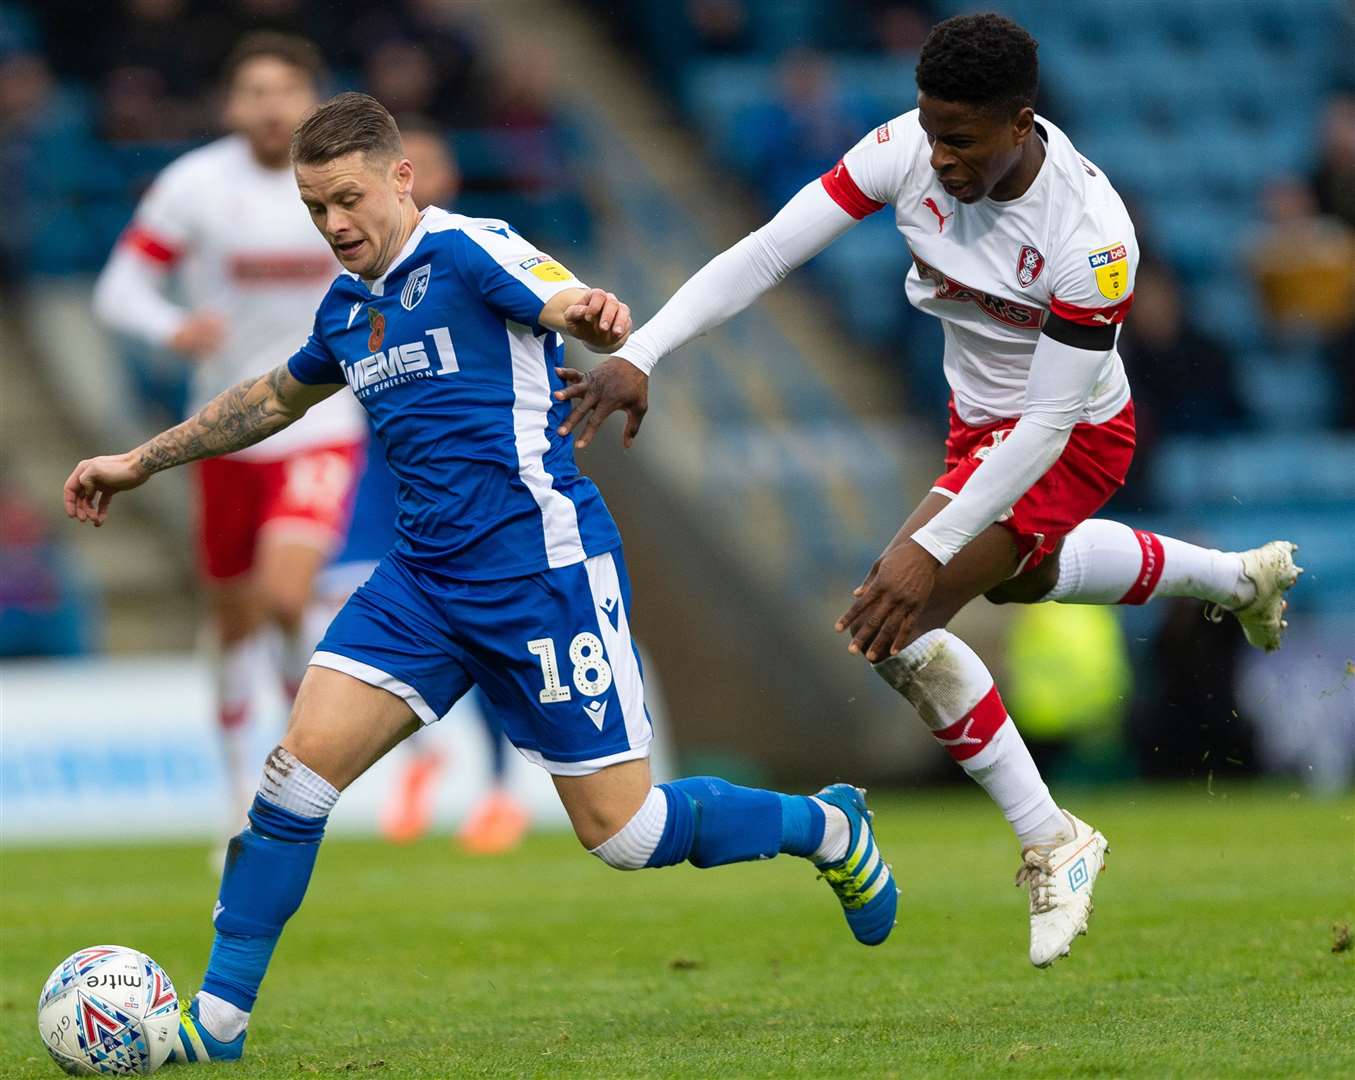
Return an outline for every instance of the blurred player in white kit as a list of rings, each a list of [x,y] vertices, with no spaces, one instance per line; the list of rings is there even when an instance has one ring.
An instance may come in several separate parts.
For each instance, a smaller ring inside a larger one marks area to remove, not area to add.
[[[153,345],[168,347],[193,365],[189,412],[251,374],[268,358],[305,340],[316,308],[339,266],[298,198],[287,153],[292,131],[317,101],[324,63],[313,44],[290,35],[262,32],[243,37],[224,64],[226,136],[183,156],[165,169],[147,191],[97,282],[95,312],[110,327]],[[248,806],[258,762],[243,759],[259,666],[261,632],[276,627],[282,648],[266,650],[288,697],[294,695],[314,646],[303,626],[316,575],[343,539],[367,434],[362,411],[350,397],[335,395],[277,439],[199,464],[194,475],[199,555],[217,641],[217,706],[235,822]]]

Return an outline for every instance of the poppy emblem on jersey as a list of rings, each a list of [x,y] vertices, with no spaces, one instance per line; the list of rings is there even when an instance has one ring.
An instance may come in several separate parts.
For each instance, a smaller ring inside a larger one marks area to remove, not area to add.
[[[1017,262],[1017,280],[1021,288],[1029,288],[1038,278],[1044,266],[1045,262],[1043,255],[1034,247],[1030,245],[1023,245],[1019,250]]]
[[[413,310],[422,299],[427,292],[431,276],[431,264],[426,264],[411,272],[405,283],[400,295],[401,306],[406,310]]]
[[[367,345],[369,351],[374,353],[381,348],[384,336],[386,321],[384,315],[372,307],[368,307],[367,314],[370,327],[370,332]]]

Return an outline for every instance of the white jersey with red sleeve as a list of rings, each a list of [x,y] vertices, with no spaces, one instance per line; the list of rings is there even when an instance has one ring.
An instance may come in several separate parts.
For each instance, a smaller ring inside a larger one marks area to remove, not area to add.
[[[1062,130],[1037,116],[1035,134],[1045,142],[1046,157],[1031,187],[1017,199],[963,204],[947,196],[930,164],[930,146],[915,109],[883,124],[859,143],[820,181],[835,203],[857,220],[889,206],[915,261],[906,281],[910,303],[941,320],[945,335],[944,367],[960,419],[975,426],[1022,415],[1031,360],[1047,313],[1091,326],[1120,325],[1131,306],[1138,249],[1133,227],[1123,203],[1101,170],[1080,155]],[[1101,424],[1115,416],[1129,400],[1129,389],[1118,352],[1110,351],[1079,421]]]
[[[231,135],[184,155],[164,170],[144,195],[96,291],[96,306],[109,324],[142,338],[163,344],[189,312],[208,311],[223,317],[228,328],[222,347],[194,364],[189,405],[194,411],[226,388],[281,364],[309,334],[315,311],[340,268],[327,243],[312,224],[298,194],[290,168],[266,169],[256,161],[245,139]],[[303,419],[262,442],[230,456],[246,461],[277,461],[311,448],[365,440],[363,412],[351,395],[339,393],[314,406]],[[181,309],[161,292],[171,274]]]

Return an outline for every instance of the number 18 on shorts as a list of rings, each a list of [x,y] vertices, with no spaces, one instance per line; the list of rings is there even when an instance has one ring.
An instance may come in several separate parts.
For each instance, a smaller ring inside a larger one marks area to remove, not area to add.
[[[652,732],[645,704],[641,667],[628,627],[630,589],[621,550],[617,549],[575,564],[507,580],[469,581],[441,578],[390,553],[334,619],[311,664],[337,670],[402,697],[425,724],[438,720],[475,682],[501,714],[506,736],[527,759],[558,775],[585,775],[612,763],[647,757]]]

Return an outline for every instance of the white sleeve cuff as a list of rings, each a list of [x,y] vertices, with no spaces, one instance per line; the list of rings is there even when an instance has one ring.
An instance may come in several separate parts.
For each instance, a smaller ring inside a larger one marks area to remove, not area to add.
[[[910,537],[945,565],[979,533],[1002,517],[1057,460],[1067,442],[1071,430],[1041,414],[1033,413],[1021,418],[1004,441],[994,449],[969,478],[960,492],[938,513]]]
[[[953,552],[948,552],[942,543],[935,537],[928,533],[926,525],[912,535],[911,539],[935,558],[940,564],[945,565],[953,556]]]
[[[633,332],[622,348],[618,352],[619,356],[631,364],[646,375],[650,375],[662,354],[654,340],[646,325]]]

